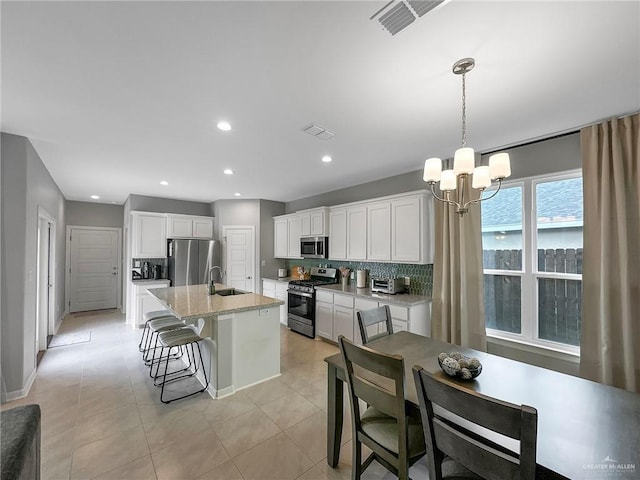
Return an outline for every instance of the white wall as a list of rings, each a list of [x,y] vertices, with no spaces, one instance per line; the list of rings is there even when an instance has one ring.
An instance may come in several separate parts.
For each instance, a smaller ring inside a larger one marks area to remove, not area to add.
[[[60,323],[64,310],[65,228],[65,199],[28,139],[23,137],[2,133],[2,299],[2,377],[8,397],[18,395],[26,389],[35,372],[36,346],[36,293],[38,208],[44,208],[56,221],[55,286],[54,312],[56,324]]]

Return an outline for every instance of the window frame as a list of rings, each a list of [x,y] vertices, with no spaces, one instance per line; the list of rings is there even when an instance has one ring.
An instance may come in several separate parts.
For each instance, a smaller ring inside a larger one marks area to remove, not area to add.
[[[522,270],[507,270],[487,269],[483,268],[483,275],[517,276],[521,277],[521,333],[519,334],[486,327],[487,337],[521,344],[574,356],[580,356],[580,347],[544,339],[538,338],[539,326],[539,278],[550,278],[582,281],[582,274],[576,274],[556,272],[542,272],[538,270],[537,251],[538,236],[537,221],[537,204],[536,189],[538,184],[575,178],[582,177],[582,169],[573,169],[567,171],[522,178],[502,182],[502,188],[520,187],[522,192]],[[489,187],[486,191],[495,191],[498,187]]]

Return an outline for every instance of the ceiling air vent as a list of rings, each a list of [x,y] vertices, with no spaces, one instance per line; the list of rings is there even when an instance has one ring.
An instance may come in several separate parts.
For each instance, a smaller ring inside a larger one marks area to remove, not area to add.
[[[379,21],[385,29],[394,35],[415,21],[415,16],[407,6],[405,3],[401,2],[396,5],[380,17]]]
[[[401,0],[397,2],[392,0],[370,17],[371,20],[380,15],[378,19],[382,27],[394,35],[405,28],[416,20],[416,18],[421,17],[427,13],[448,2],[450,0]]]
[[[335,134],[335,133],[316,124],[312,124],[304,128],[304,132],[320,139],[326,140],[332,138]]]
[[[416,14],[420,17],[442,4],[446,0],[407,0],[407,1]]]

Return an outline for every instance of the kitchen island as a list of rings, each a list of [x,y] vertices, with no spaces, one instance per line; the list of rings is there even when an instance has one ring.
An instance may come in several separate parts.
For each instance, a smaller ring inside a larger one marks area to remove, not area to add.
[[[176,316],[189,324],[196,324],[200,318],[204,320],[204,326],[200,335],[206,339],[201,344],[210,381],[209,392],[212,397],[219,398],[232,394],[236,391],[280,375],[280,343],[279,306],[284,303],[279,300],[252,293],[243,293],[221,284],[216,284],[216,295],[208,295],[208,285],[198,285],[152,289],[147,291]]]

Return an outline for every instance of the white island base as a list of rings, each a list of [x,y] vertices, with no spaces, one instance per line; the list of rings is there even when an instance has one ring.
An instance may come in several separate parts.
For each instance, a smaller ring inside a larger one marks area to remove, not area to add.
[[[237,390],[280,376],[280,335],[279,308],[283,301],[253,293],[246,293],[231,295],[209,295],[207,285],[186,286],[152,289],[148,291],[175,315],[189,324],[204,323],[200,336],[205,339],[201,344],[204,365],[209,381],[208,393],[214,398],[219,398],[233,394]],[[232,288],[216,283],[216,292],[228,291]],[[204,384],[204,379],[199,373],[198,376]]]
[[[280,345],[279,306],[267,308],[224,314],[213,317],[205,318],[205,325],[201,333],[205,340],[202,344],[204,362],[209,358],[210,368],[208,372],[210,376],[209,394],[214,398],[221,398],[232,394],[236,391],[276,377],[280,375]]]

